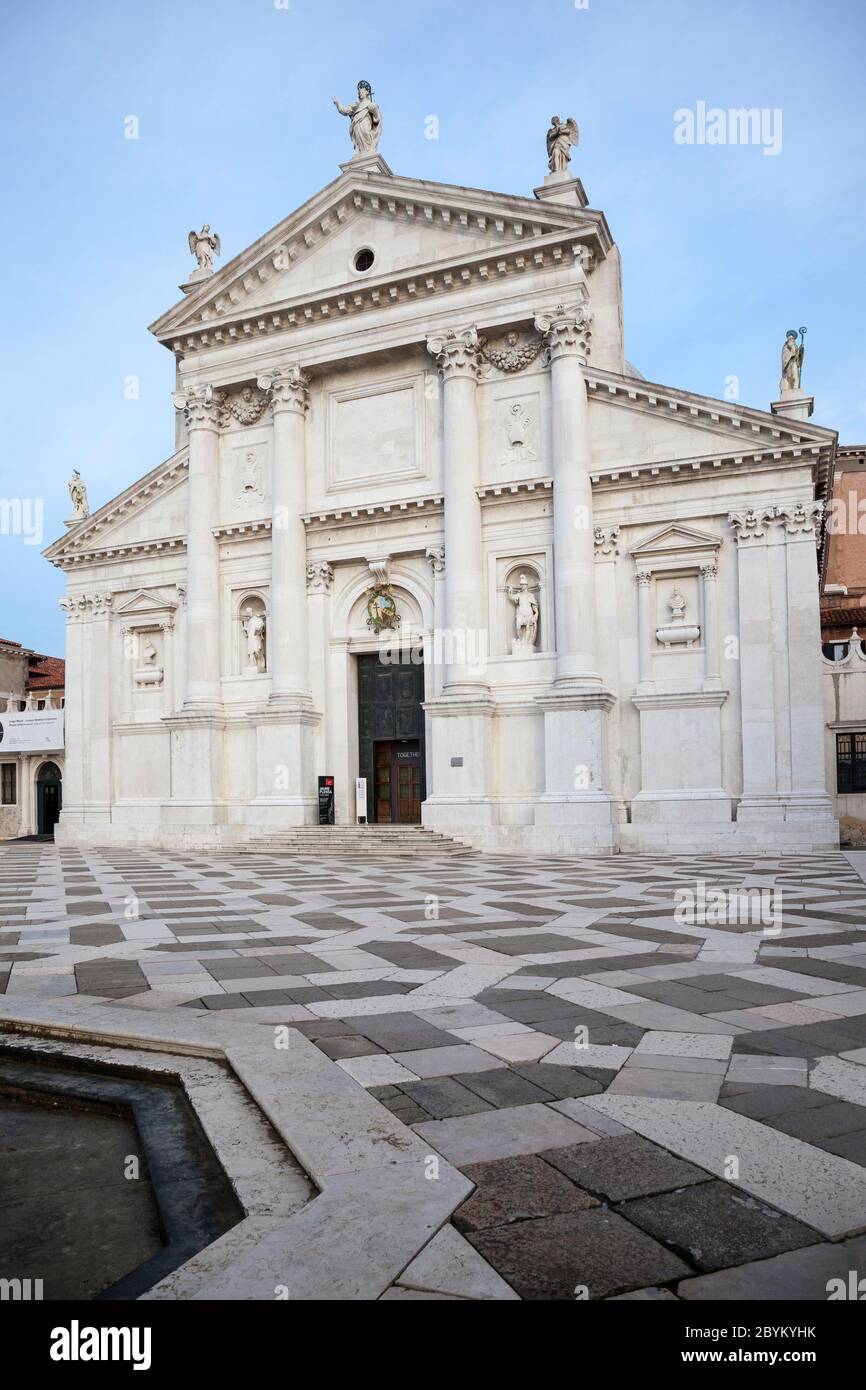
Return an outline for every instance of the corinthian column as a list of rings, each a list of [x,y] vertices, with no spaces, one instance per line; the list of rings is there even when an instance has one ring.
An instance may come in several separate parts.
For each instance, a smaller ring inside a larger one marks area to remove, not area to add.
[[[211,385],[198,385],[176,393],[173,398],[176,408],[184,410],[188,429],[189,455],[188,484],[186,672],[183,710],[214,710],[220,704],[220,624],[219,551],[213,532],[219,521],[219,503],[218,408]]]
[[[311,701],[309,684],[306,563],[306,539],[303,518],[306,502],[305,416],[308,406],[308,379],[298,365],[261,374],[257,382],[261,389],[270,391],[273,410],[271,585],[268,636],[268,660],[272,679],[271,702],[307,706]]]
[[[487,693],[486,661],[489,644],[484,591],[481,512],[476,490],[479,480],[479,434],[476,396],[479,367],[478,336],[475,327],[430,337],[426,345],[438,363],[443,383],[444,546],[448,559],[444,577],[444,695],[482,695]]]
[[[583,374],[591,341],[592,312],[582,303],[570,308],[560,305],[536,318],[536,329],[545,336],[550,354],[552,429],[552,459],[554,482],[554,566],[556,609],[555,631],[557,657],[556,684],[601,685],[596,662],[594,574],[594,540],[590,475],[591,457],[586,386]]]

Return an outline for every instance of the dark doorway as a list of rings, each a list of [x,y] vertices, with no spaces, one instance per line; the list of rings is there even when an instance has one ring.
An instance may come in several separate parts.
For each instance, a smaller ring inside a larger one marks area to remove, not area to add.
[[[42,765],[36,778],[37,802],[37,827],[39,835],[53,835],[55,826],[59,818],[62,805],[62,787],[60,770],[55,763],[49,762]]]
[[[421,819],[421,805],[425,795],[423,698],[424,694],[424,673],[421,652],[415,652],[413,661],[409,656],[385,661],[376,653],[358,657],[359,739],[359,772],[367,781],[367,819],[374,823],[418,823]]]

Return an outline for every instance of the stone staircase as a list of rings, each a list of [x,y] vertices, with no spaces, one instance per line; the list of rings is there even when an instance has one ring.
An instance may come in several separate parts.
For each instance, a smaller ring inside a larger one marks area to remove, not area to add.
[[[388,825],[322,826],[315,825],[264,832],[245,844],[243,848],[258,852],[283,852],[312,856],[357,856],[366,858],[378,855],[463,855],[475,853],[471,847],[420,825]]]

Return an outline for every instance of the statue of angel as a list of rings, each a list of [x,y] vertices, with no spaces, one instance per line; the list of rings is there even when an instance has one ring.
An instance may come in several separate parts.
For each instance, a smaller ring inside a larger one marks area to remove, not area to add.
[[[195,256],[197,263],[197,268],[211,274],[213,270],[212,256],[221,254],[221,245],[219,235],[211,232],[209,223],[204,225],[199,233],[191,229],[188,234],[189,251]]]
[[[371,86],[366,80],[360,80],[357,86],[358,101],[345,106],[334,96],[333,101],[340,114],[350,117],[350,135],[356,155],[370,155],[377,150],[382,128],[382,120],[379,105],[374,102]]]
[[[579,143],[579,130],[574,118],[569,117],[564,124],[557,114],[551,117],[551,125],[546,138],[549,161],[549,172],[554,173],[567,173],[571,157],[571,148]]]
[[[78,470],[74,469],[68,485],[68,492],[73,505],[73,514],[76,520],[86,519],[90,514],[86,486]]]

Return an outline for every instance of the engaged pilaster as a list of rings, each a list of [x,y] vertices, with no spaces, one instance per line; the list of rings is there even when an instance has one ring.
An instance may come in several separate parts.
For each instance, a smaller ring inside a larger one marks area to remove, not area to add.
[[[187,612],[185,686],[183,709],[204,711],[219,708],[220,694],[219,553],[214,531],[219,522],[219,410],[211,385],[201,384],[176,392],[173,397],[175,407],[184,410],[187,425],[189,450],[187,550]]]
[[[261,374],[258,379],[259,389],[270,391],[273,413],[271,580],[269,638],[269,657],[272,679],[271,702],[310,705],[306,579],[306,539],[303,519],[306,503],[306,413],[308,409],[308,378],[298,365]]]
[[[477,405],[477,383],[480,365],[477,330],[471,327],[430,337],[426,346],[437,362],[443,382],[444,500],[444,544],[449,559],[444,578],[445,631],[443,635],[443,658],[445,665],[443,695],[482,695],[487,693],[486,662],[489,645],[484,588],[481,511],[476,489],[479,481],[479,435]]]

